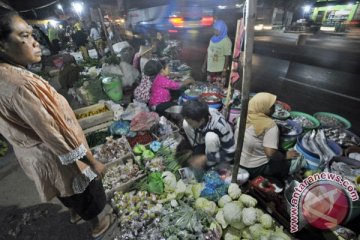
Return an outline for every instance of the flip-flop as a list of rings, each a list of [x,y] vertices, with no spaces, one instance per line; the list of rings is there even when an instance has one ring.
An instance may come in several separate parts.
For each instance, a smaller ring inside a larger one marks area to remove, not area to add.
[[[116,221],[116,220],[111,213],[109,213],[105,216],[107,216],[111,219],[109,219],[109,223],[104,229],[99,232],[95,234],[92,234],[92,238],[95,240],[99,240],[103,238],[106,233],[115,225]]]
[[[72,224],[77,224],[78,223],[83,219],[78,215],[77,214],[75,218],[70,218],[70,223]]]

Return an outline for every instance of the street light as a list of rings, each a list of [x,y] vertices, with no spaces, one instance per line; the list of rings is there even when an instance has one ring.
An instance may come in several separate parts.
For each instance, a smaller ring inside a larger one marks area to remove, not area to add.
[[[303,9],[304,13],[309,13],[311,8],[311,6],[310,5],[307,5],[303,6]]]
[[[51,26],[56,27],[57,26],[59,22],[55,20],[49,20]]]
[[[81,12],[82,14],[83,8],[83,3],[81,2],[74,2],[73,1],[72,6],[74,10],[78,15],[80,17]]]
[[[61,4],[57,4],[57,7],[58,9],[63,11],[63,8]]]

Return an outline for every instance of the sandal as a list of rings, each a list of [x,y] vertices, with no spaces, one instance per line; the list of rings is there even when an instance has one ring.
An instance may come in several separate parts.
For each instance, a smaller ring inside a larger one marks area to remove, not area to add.
[[[78,223],[83,219],[78,215],[75,216],[70,218],[70,223],[72,224],[77,224]]]
[[[109,231],[112,226],[116,224],[113,224],[116,222],[115,219],[111,213],[108,213],[105,217],[108,219],[108,223],[106,227],[105,227],[97,233],[95,235],[94,232],[91,236],[96,240],[98,240],[102,239],[102,238],[105,234],[105,233]]]
[[[82,220],[82,219],[74,210],[70,209],[69,214],[70,212],[70,223],[72,224],[76,224]]]

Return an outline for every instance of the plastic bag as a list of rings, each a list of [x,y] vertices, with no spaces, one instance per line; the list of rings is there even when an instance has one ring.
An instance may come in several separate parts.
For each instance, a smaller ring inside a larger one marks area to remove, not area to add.
[[[140,78],[140,74],[138,70],[136,69],[129,63],[122,61],[120,64],[120,68],[123,73],[123,86],[126,87],[130,87]]]
[[[146,104],[138,102],[133,102],[135,103],[130,103],[124,112],[121,116],[121,117],[123,120],[127,120],[131,121],[135,116],[136,115],[141,112],[149,112],[149,110]]]
[[[296,159],[291,160],[291,165],[289,169],[289,174],[291,175],[296,173],[300,171],[301,168],[305,168],[307,165],[307,163],[303,155],[300,154]]]
[[[227,194],[228,184],[225,183],[221,178],[219,174],[213,171],[212,171],[205,174],[204,179],[205,183],[205,187],[202,191],[200,197],[203,197],[209,200],[217,202],[221,197]]]
[[[139,112],[131,121],[131,131],[146,131],[150,130],[153,126],[159,123],[159,116],[157,113],[153,112]]]
[[[129,133],[130,129],[130,122],[121,120],[119,121],[117,121],[111,124],[110,128],[109,128],[111,135],[120,135],[125,136]]]

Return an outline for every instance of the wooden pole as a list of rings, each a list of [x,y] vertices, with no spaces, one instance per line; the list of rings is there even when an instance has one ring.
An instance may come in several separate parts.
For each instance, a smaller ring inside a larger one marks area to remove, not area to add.
[[[99,15],[102,28],[105,34],[106,40],[108,47],[113,55],[114,54],[116,53],[114,51],[112,45],[108,37],[108,35],[106,27],[104,23],[104,19],[101,11],[101,8],[98,8],[98,11]]]
[[[227,95],[224,108],[225,109],[224,116],[225,114],[225,119],[229,119],[229,114],[230,116],[229,110],[230,112],[230,107],[232,95],[232,84],[231,73],[234,71],[236,71],[236,69],[233,69],[234,65],[235,64],[231,64],[230,73],[230,74],[227,91]],[[233,50],[233,54],[234,56],[237,47],[237,43],[239,40],[240,36],[239,27],[241,23],[241,20],[238,20],[237,23],[236,34],[234,46]]]
[[[232,177],[232,182],[235,183],[237,182],[237,176],[239,168],[241,154],[243,146],[243,141],[245,133],[248,106],[250,89],[251,82],[252,60],[254,40],[254,29],[256,17],[257,0],[246,0],[246,8],[245,41],[244,62],[242,83],[241,98],[241,111],[239,129],[238,135],[237,144],[235,155],[234,165]]]

